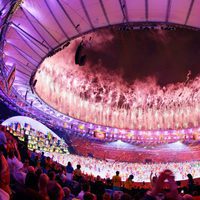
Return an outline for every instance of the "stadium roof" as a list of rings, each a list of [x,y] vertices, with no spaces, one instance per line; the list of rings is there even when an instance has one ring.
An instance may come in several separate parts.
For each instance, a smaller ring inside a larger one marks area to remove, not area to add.
[[[9,21],[8,28],[2,39],[5,39],[3,50],[5,54],[4,61],[7,66],[15,64],[17,69],[15,83],[15,87],[20,84],[29,85],[29,81],[33,71],[37,69],[38,66],[48,53],[48,52],[70,39],[85,33],[102,27],[129,22],[157,22],[174,23],[200,28],[200,0],[194,0],[126,0],[43,0],[24,0],[13,14]]]

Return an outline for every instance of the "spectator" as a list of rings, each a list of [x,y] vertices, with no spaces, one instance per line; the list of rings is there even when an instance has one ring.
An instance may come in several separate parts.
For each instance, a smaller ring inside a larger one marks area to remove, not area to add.
[[[116,171],[116,175],[112,177],[113,186],[113,190],[120,190],[121,184],[121,177],[118,175],[120,174],[119,171]]]
[[[122,194],[122,195],[120,199],[121,200],[132,200],[132,199],[130,195],[126,193]]]
[[[47,191],[49,198],[49,200],[63,200],[64,196],[64,192],[61,186],[55,181],[49,181],[49,183],[47,185]]]
[[[190,194],[192,194],[194,190],[194,182],[193,178],[191,174],[189,174],[187,175],[188,179],[188,189]]]
[[[8,153],[15,150],[14,143],[12,139],[8,139],[7,142],[6,146],[7,152]]]
[[[113,196],[113,200],[120,200],[122,195],[122,192],[120,191],[114,191]]]
[[[90,185],[86,182],[87,183],[83,183],[82,186],[82,190],[81,191],[78,195],[78,199],[84,200],[83,199],[83,197],[86,192],[90,192]]]
[[[35,172],[34,173],[30,167],[31,171],[28,172],[26,176],[25,183],[26,188],[29,188],[33,190],[38,191],[38,180],[36,175]]]
[[[82,166],[78,164],[76,169],[74,171],[74,180],[79,181],[80,181],[82,177],[81,167]]]
[[[103,194],[103,200],[111,200],[111,195],[110,194],[106,192],[106,193]]]
[[[133,175],[130,175],[125,182],[124,185],[125,192],[129,193],[130,195],[133,185],[133,181],[132,181],[134,177]]]
[[[40,159],[41,163],[40,164],[42,168],[45,168],[45,159],[44,152],[42,152]]]
[[[0,150],[4,155],[4,157],[7,157],[7,153],[6,149],[7,139],[4,131],[4,127],[2,126],[1,125],[0,132]]]
[[[49,177],[45,174],[41,174],[39,180],[39,184],[38,185],[39,189],[39,193],[43,198],[45,200],[49,200],[48,194],[47,191],[47,185],[49,181]]]
[[[112,184],[113,186],[112,181],[110,178],[109,178],[107,178],[106,181],[106,188],[111,189],[113,188]]]
[[[48,170],[52,169],[51,168],[52,163],[50,157],[47,157],[45,161],[45,169],[48,173]]]
[[[72,162],[68,162],[68,163],[66,167],[66,176],[67,180],[70,180],[71,181],[73,177],[73,172],[74,170],[71,163]]]
[[[36,173],[35,172],[35,170],[33,166],[28,166],[28,172]]]
[[[150,177],[150,182],[152,187],[154,187],[156,183],[157,179],[157,175],[155,173],[155,176],[153,176],[153,172],[151,172]]]
[[[94,194],[90,193],[91,192],[86,192],[83,197],[83,200],[95,200],[96,199]]]
[[[14,195],[13,200],[44,200],[42,196],[37,192],[36,191],[29,188],[27,189],[28,188],[24,189],[26,188],[21,188],[20,190],[16,191],[16,194]]]
[[[26,159],[23,166],[23,171],[26,173],[28,173],[29,161],[30,160]]]
[[[24,144],[20,145],[20,149],[18,150],[20,150],[21,160],[23,161],[28,160],[29,162],[30,163],[31,163],[30,159],[31,155],[31,152],[29,151],[27,146],[25,142],[25,147]]]
[[[31,164],[32,165],[34,166],[35,160],[35,158],[37,154],[36,155],[36,150],[34,149],[31,154],[30,158]]]
[[[66,181],[66,176],[65,175],[62,167],[60,167],[58,174],[56,176],[56,180],[62,187],[63,185]]]
[[[0,145],[6,145],[7,143],[7,139],[4,131],[4,127],[2,126],[1,125],[0,132]]]
[[[164,170],[160,175],[155,185],[152,190],[153,191],[148,192],[145,198],[145,200],[149,200],[164,199],[169,200],[167,199],[178,200],[182,198],[179,196],[177,187],[176,182],[175,182],[173,173],[169,170]]]
[[[37,178],[38,181],[39,179],[41,174],[43,173],[41,168],[36,169],[38,170],[35,169],[35,174]]]
[[[191,195],[187,194],[186,193],[183,197],[183,200],[193,200],[193,197]]]
[[[97,200],[101,200],[103,196],[103,195],[105,192],[105,187],[100,177],[101,176],[97,176],[97,178],[94,184],[94,189],[93,189],[95,194],[97,198]]]
[[[11,191],[10,188],[9,183],[10,185],[10,176],[8,164],[2,152],[0,152],[0,199],[5,200],[9,200],[10,198]]]
[[[63,200],[70,200],[70,194],[71,192],[69,188],[68,187],[64,187],[63,189],[64,193],[64,197]]]
[[[50,180],[51,181],[55,181],[56,177],[56,175],[54,171],[50,171],[48,175]]]
[[[75,196],[71,194],[71,190],[67,187],[65,187],[63,188],[64,194],[64,199],[62,200],[72,200],[74,197]]]
[[[23,164],[15,155],[13,151],[9,152],[7,161],[8,163],[11,176],[14,180],[21,184],[24,184],[25,182],[26,175],[23,171]]]
[[[34,160],[33,161],[33,165],[36,169],[36,167],[39,168],[40,168],[40,162],[39,157],[40,156],[36,155]]]

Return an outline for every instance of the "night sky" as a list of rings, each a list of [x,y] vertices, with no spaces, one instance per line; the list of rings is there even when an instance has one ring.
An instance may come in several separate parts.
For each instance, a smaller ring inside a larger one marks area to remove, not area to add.
[[[102,42],[102,48],[95,48],[95,45],[92,43],[95,39],[95,34],[91,41],[91,45],[92,47],[84,49],[84,52],[87,56],[87,62],[91,67],[101,60],[102,65],[112,73],[119,73],[129,83],[133,82],[136,79],[142,80],[149,76],[156,76],[159,85],[163,86],[169,83],[184,82],[190,69],[192,79],[200,72],[200,32],[185,29],[167,30],[136,30],[124,31],[114,28],[105,31],[110,33],[113,37],[112,41]],[[104,33],[104,29],[97,33],[99,34]]]

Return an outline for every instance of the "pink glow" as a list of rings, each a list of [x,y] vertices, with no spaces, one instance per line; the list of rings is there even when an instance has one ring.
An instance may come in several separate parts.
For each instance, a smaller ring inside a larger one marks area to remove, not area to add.
[[[163,129],[176,129],[181,128],[196,127],[200,125],[200,83],[200,75],[187,83],[170,84],[161,88],[157,83],[156,77],[147,77],[145,81],[135,80],[132,84],[128,85],[122,78],[119,73],[114,73],[107,70],[101,66],[101,60],[94,66],[85,65],[83,68],[74,64],[74,58],[75,50],[81,39],[78,39],[70,43],[70,46],[44,61],[36,75],[35,80],[37,78],[36,91],[41,98],[47,103],[59,111],[73,117],[84,121],[102,125],[114,127],[144,130]],[[96,36],[92,44],[95,44],[95,48],[101,48],[102,42],[108,42],[113,39],[111,35]],[[86,36],[89,38],[92,34]],[[91,45],[89,42],[85,45]]]

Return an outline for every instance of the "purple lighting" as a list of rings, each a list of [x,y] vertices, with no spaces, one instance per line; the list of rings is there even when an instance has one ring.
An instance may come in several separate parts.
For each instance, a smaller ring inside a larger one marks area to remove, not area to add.
[[[83,133],[86,129],[106,131],[106,138],[111,136],[122,138],[126,140],[143,142],[156,141],[161,143],[188,139],[199,138],[200,127],[199,116],[200,111],[199,102],[199,93],[192,91],[199,91],[199,79],[192,79],[187,83],[174,84],[163,87],[159,87],[154,77],[147,78],[147,84],[146,85],[140,81],[136,80],[134,84],[125,88],[121,79],[117,79],[120,84],[110,82],[116,77],[112,76],[104,85],[102,81],[100,86],[107,86],[112,85],[108,93],[105,87],[99,95],[100,87],[95,87],[99,80],[106,81],[106,77],[109,78],[108,72],[105,77],[99,73],[95,76],[90,76],[85,79],[81,70],[89,73],[87,64],[82,70],[70,64],[74,62],[74,53],[77,41],[84,40],[86,46],[91,50],[94,45],[96,50],[103,51],[103,45],[113,42],[114,36],[108,32],[103,35],[97,33],[85,34],[89,31],[98,28],[119,24],[124,16],[118,0],[114,1],[103,1],[90,5],[90,1],[84,1],[83,5],[78,1],[50,1],[32,0],[25,0],[21,5],[22,9],[18,9],[14,12],[10,22],[10,26],[7,31],[3,36],[9,42],[2,47],[4,52],[3,60],[6,66],[5,70],[9,69],[9,67],[16,63],[16,78],[14,84],[13,93],[8,97],[18,111],[22,109],[24,113],[32,113],[42,120],[48,117],[49,121],[61,126],[65,123],[68,129],[74,123],[74,130],[80,130],[77,128],[80,124],[84,126]],[[192,2],[185,0],[172,1],[169,7],[168,0],[161,1],[149,0],[148,13],[146,13],[146,8],[145,1],[137,0],[126,0],[128,16],[127,21],[128,26],[132,29],[136,26],[134,22],[145,22],[148,26],[150,22],[157,21],[165,23],[155,24],[158,35],[163,45],[166,45],[166,32],[160,29],[163,26],[167,27],[169,22],[181,24],[200,28],[199,23],[200,15],[199,11],[200,5],[195,2],[189,14],[188,9]],[[68,36],[71,44],[63,51],[52,57],[47,59],[39,67],[38,65],[45,57],[49,51],[60,48],[60,43],[67,42]],[[32,88],[29,84],[31,77],[35,72],[39,82],[36,86],[36,91],[31,92]],[[11,3],[4,4],[2,3],[11,1],[0,1],[0,9],[6,7],[2,11],[2,17],[9,9]],[[67,69],[76,76],[65,78],[66,77],[59,78]],[[29,91],[26,100],[23,98],[27,90]],[[133,86],[133,94],[132,97],[129,89]],[[166,99],[161,99],[157,97],[165,95]],[[81,36],[79,39],[72,41],[71,38],[75,38]],[[99,59],[99,66],[104,61]],[[63,60],[56,59],[63,56]],[[123,97],[125,104],[121,104]],[[179,96],[184,89],[185,93]],[[87,96],[92,97],[85,101]],[[65,83],[60,87],[60,82]],[[49,94],[44,94],[48,89]],[[54,98],[49,98],[50,93]],[[135,94],[136,100],[132,101]],[[92,71],[96,66],[92,65]],[[41,88],[45,88],[45,92],[41,90]],[[153,90],[149,91],[147,86]],[[63,22],[61,27],[59,22]],[[134,28],[139,30],[139,26]],[[74,107],[74,111],[70,109]],[[173,98],[178,101],[173,101]]]

